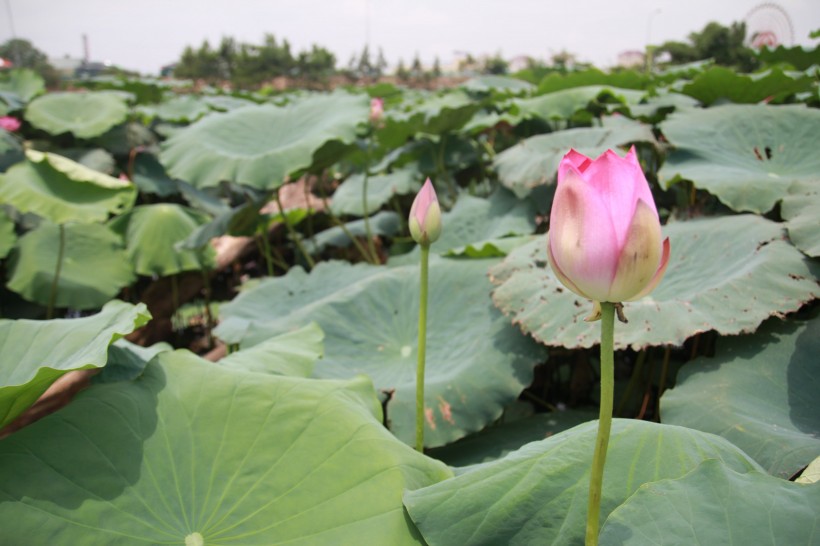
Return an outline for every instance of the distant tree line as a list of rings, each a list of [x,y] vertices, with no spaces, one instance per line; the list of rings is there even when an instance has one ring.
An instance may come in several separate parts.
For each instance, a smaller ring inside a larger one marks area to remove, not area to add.
[[[688,42],[668,41],[655,48],[654,53],[656,57],[663,52],[669,56],[668,64],[675,65],[684,64],[702,60],[711,59],[718,65],[734,68],[744,72],[750,72],[759,67],[760,62],[754,51],[745,45],[746,39],[746,25],[742,22],[736,22],[727,27],[715,22],[710,22],[699,32],[689,33]]]
[[[336,58],[334,54],[322,47],[315,45],[309,50],[293,53],[289,42],[285,40],[279,43],[273,34],[266,34],[261,45],[240,43],[231,37],[223,37],[218,46],[212,48],[206,39],[197,50],[190,46],[186,47],[174,71],[175,76],[183,78],[202,79],[210,81],[229,81],[239,87],[253,87],[280,76],[287,76],[307,82],[322,82],[335,73]]]

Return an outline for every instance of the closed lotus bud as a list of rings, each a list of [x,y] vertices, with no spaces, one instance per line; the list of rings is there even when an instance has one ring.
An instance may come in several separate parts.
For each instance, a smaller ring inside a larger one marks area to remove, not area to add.
[[[594,301],[616,303],[638,299],[650,293],[659,283],[666,269],[670,254],[670,240],[661,241],[661,228],[657,211],[648,183],[637,160],[634,146],[623,159],[610,149],[594,161],[572,149],[563,157],[558,169],[558,184],[551,211],[548,254],[551,267],[562,283],[576,294]]]
[[[442,227],[441,218],[441,213],[436,193],[430,179],[428,178],[414,200],[410,211],[409,220],[409,227],[411,235],[416,242],[423,245],[428,245],[436,241],[440,236]]]
[[[384,112],[384,99],[376,97],[371,99],[370,108],[370,113],[369,118],[372,124],[379,124],[383,116]]]

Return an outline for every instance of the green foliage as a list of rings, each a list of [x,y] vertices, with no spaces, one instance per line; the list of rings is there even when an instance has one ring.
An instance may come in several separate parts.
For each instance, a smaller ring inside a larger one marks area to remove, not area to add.
[[[583,542],[590,460],[597,424],[587,423],[537,442],[530,443],[496,461],[467,468],[455,478],[405,494],[405,506],[429,546],[493,544],[579,544]],[[685,428],[630,420],[614,420],[601,503],[603,519],[644,483],[683,476],[707,459],[718,459],[739,473],[759,469],[741,450],[721,438]]]
[[[29,40],[14,38],[0,44],[0,57],[11,60],[16,68],[28,68],[39,74],[49,87],[55,87],[59,82],[60,78],[58,73],[54,67],[48,62],[47,56],[33,45]]]
[[[718,65],[736,68],[744,72],[749,72],[757,67],[758,61],[751,49],[745,46],[746,30],[745,23],[736,22],[727,27],[715,22],[710,22],[699,32],[693,32],[688,37],[689,43],[671,41],[658,46],[656,53],[664,52],[670,55],[672,64],[683,64],[706,59],[712,59]]]
[[[695,544],[729,544],[752,543],[763,546],[777,546],[782,544],[811,545],[817,540],[814,534],[818,524],[818,514],[814,509],[820,502],[820,487],[796,484],[758,472],[737,472],[717,460],[707,460],[690,473],[679,479],[664,480],[644,485],[628,500],[611,514],[601,531],[600,546],[627,546],[648,544],[668,545],[680,543]]]
[[[105,366],[109,345],[118,339],[146,323],[151,317],[143,304],[135,306],[119,301],[110,301],[99,314],[80,319],[62,319],[47,321],[19,320],[0,320],[0,341],[4,349],[0,358],[0,427],[10,423],[28,407],[55,381],[69,371],[81,369],[98,368]]]
[[[820,416],[815,410],[814,395],[820,388],[820,382],[815,365],[820,345],[820,318],[809,321],[791,322],[768,321],[753,335],[720,340],[714,359],[699,358],[685,365],[680,371],[677,386],[663,396],[661,408],[665,422],[718,434],[740,447],[771,474],[788,480],[820,452]]]
[[[212,48],[206,39],[197,50],[188,45],[184,50],[174,72],[177,77],[200,79],[213,82],[228,81],[239,87],[253,87],[280,76],[288,76],[302,79],[308,82],[320,82],[335,71],[336,58],[331,52],[324,48],[314,44],[311,49],[293,54],[289,43],[286,39],[280,44],[273,34],[266,34],[261,45],[241,43],[230,37],[223,37],[218,47]]]
[[[403,511],[401,493],[429,485],[452,475],[447,467],[411,450],[393,438],[380,422],[381,410],[372,387],[365,377],[350,381],[325,381],[268,375],[220,367],[186,352],[164,352],[147,365],[140,380],[109,383],[92,387],[64,411],[48,417],[0,442],[0,488],[8,495],[0,507],[5,539],[14,543],[44,543],[56,534],[71,543],[107,543],[124,539],[148,543],[208,544],[289,543],[296,544],[420,544],[419,536]]]
[[[300,52],[269,34],[259,46],[228,38],[185,51],[179,69],[200,82],[103,77],[76,83],[83,93],[46,93],[42,78],[28,68],[0,73],[0,112],[23,122],[14,132],[0,131],[0,298],[3,315],[77,317],[46,321],[0,321],[0,417],[17,425],[53,413],[19,430],[0,431],[0,518],[4,542],[247,544],[573,544],[581,541],[595,422],[588,423],[598,392],[597,324],[583,321],[593,306],[562,287],[549,268],[546,253],[555,170],[569,147],[591,156],[634,144],[672,246],[668,269],[655,292],[624,307],[629,322],[616,327],[616,403],[618,420],[605,476],[601,544],[670,543],[809,544],[804,532],[820,520],[817,498],[818,425],[815,411],[818,277],[818,95],[811,50],[789,48],[759,54],[766,70],[747,74],[740,25],[711,25],[678,47],[682,59],[703,59],[660,72],[598,71],[563,50],[546,62],[532,60],[519,78],[484,73],[448,89],[425,90],[442,67],[424,68],[418,54],[398,72],[400,85],[382,80],[385,56],[373,46],[356,53],[345,71],[335,72],[333,55],[319,46]],[[426,419],[427,455],[413,452],[419,250],[407,235],[407,212],[419,184],[429,175],[439,194],[443,229],[431,256]],[[53,380],[79,368],[97,371],[90,387],[68,402],[74,373],[34,403]],[[280,90],[281,84],[313,88],[336,85],[341,74],[369,85],[328,93]],[[371,120],[369,102],[384,99],[384,116]],[[468,57],[463,68],[480,74],[484,62]],[[270,83],[256,94],[228,90]],[[784,481],[814,461],[796,484]],[[214,365],[177,347],[207,353]],[[113,296],[144,304],[110,303]]]

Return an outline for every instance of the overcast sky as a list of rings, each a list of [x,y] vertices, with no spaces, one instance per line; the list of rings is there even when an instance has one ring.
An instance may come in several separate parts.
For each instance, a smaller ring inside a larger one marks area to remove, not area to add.
[[[690,32],[701,30],[709,20],[727,24],[746,19],[761,2],[752,0],[229,0],[0,0],[0,44],[13,36],[30,40],[50,57],[83,57],[82,34],[88,35],[91,60],[106,61],[147,74],[156,74],[161,66],[176,61],[186,45],[198,46],[206,39],[215,46],[223,36],[231,36],[242,42],[261,43],[265,32],[290,41],[294,53],[318,43],[335,53],[340,68],[369,41],[374,53],[380,46],[391,65],[402,59],[408,64],[416,53],[429,65],[437,55],[444,66],[452,62],[460,51],[476,55],[500,53],[507,59],[522,54],[544,59],[564,49],[600,67],[614,66],[619,52],[643,49],[648,41],[684,40]],[[819,43],[807,37],[810,31],[820,28],[820,0],[780,0],[776,3],[788,13],[794,33],[794,43],[808,45]],[[755,27],[769,27],[788,39],[788,20],[772,8],[754,12],[749,22]]]

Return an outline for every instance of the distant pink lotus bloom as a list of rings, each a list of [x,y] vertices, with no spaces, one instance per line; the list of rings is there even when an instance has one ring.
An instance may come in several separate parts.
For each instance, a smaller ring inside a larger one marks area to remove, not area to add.
[[[375,97],[371,99],[370,108],[370,114],[369,118],[372,123],[376,124],[381,121],[384,113],[384,100],[381,98]]]
[[[435,190],[429,178],[428,177],[422,188],[417,195],[411,207],[409,218],[409,229],[414,240],[418,243],[424,245],[428,245],[436,241],[440,237],[442,226],[440,208]]]
[[[0,117],[0,128],[5,130],[11,132],[17,131],[21,126],[21,122],[17,119],[13,117],[9,116]]]
[[[669,239],[661,241],[661,228],[655,203],[647,181],[639,164],[633,147],[623,159],[610,149],[594,160],[572,149],[559,164],[558,185],[551,210],[548,255],[551,267],[561,282],[575,293],[592,301],[617,303],[639,299],[652,291],[664,275],[670,255]]]

